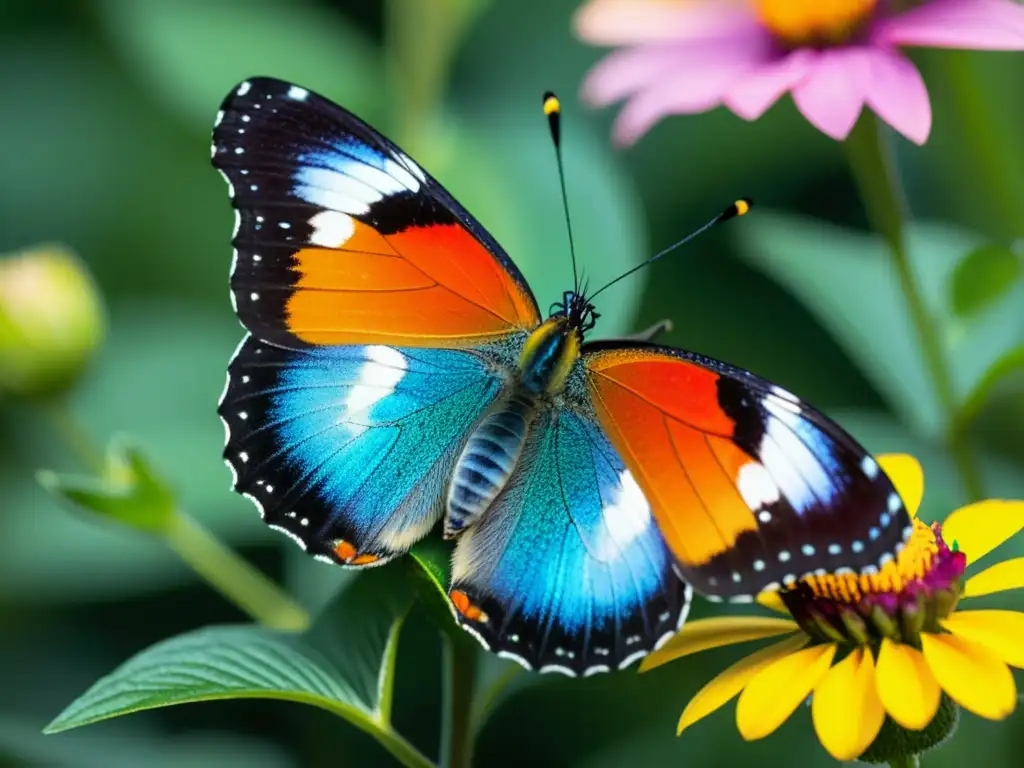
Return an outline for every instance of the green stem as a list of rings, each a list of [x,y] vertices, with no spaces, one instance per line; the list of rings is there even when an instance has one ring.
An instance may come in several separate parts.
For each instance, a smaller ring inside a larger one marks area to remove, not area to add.
[[[444,93],[448,72],[463,35],[483,5],[482,0],[436,0],[430,3],[419,0],[388,0],[385,11],[385,41],[394,89],[396,109],[393,134],[406,150],[416,156],[422,155],[423,135],[429,135],[429,125],[434,119]]]
[[[214,588],[255,620],[271,628],[299,631],[309,626],[309,614],[273,582],[227,547],[186,513],[179,509],[172,512],[170,523],[158,533],[179,557]],[[86,466],[100,477],[107,477],[108,468],[105,453],[91,438],[63,399],[48,403],[46,411],[57,433]]]
[[[944,415],[945,437],[969,497],[973,499],[981,498],[983,491],[975,460],[965,437],[951,430],[958,411],[958,403],[936,321],[921,295],[909,256],[905,239],[906,203],[890,151],[881,134],[882,127],[872,113],[865,112],[844,145],[869,221],[889,245],[902,292],[919,340],[924,360]]]
[[[889,765],[893,768],[917,768],[920,764],[919,756],[915,755],[907,755],[896,758],[889,759]]]
[[[958,136],[971,160],[970,165],[984,188],[989,191],[985,198],[984,210],[991,224],[1005,237],[1019,237],[1024,234],[1024,188],[1019,173],[1015,173],[1024,157],[1015,138],[1009,131],[1005,111],[999,115],[988,91],[980,86],[982,75],[978,70],[977,52],[972,51],[944,51],[936,58],[938,74],[944,77],[949,92],[956,107],[951,116],[960,121]]]
[[[472,764],[472,703],[476,672],[475,648],[463,642],[463,638],[455,638],[445,633],[443,640],[443,689],[444,701],[440,765],[444,768],[469,768]]]
[[[65,397],[61,396],[45,403],[42,407],[53,428],[76,458],[91,471],[103,476],[106,465],[106,458],[101,448],[94,443],[88,432],[76,418],[71,410]]]
[[[163,532],[165,541],[177,555],[216,590],[258,622],[270,628],[297,631],[305,629],[310,621],[308,613],[265,575],[222,543],[187,513],[177,509],[171,519],[171,523]]]
[[[403,765],[409,768],[436,768],[433,762],[426,757],[412,744],[389,726],[385,726],[371,732],[378,742],[394,757]]]
[[[496,706],[503,691],[514,681],[519,678],[524,669],[517,664],[510,664],[491,684],[481,689],[477,695],[471,726],[471,738],[474,743]]]

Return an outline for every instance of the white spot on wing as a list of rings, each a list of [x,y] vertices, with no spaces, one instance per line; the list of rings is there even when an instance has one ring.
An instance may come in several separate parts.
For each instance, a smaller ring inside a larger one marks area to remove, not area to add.
[[[251,83],[248,81],[243,81],[238,87],[236,93],[239,96],[246,96],[251,89]]]
[[[344,245],[353,234],[355,228],[353,219],[347,214],[332,210],[324,210],[311,217],[308,223],[312,230],[308,240],[312,244],[332,248],[338,248]]]
[[[384,197],[381,191],[350,175],[325,168],[304,166],[298,169],[294,176],[295,184],[292,193],[309,203],[328,209],[356,215],[368,214],[371,205]]]
[[[306,543],[299,537],[287,529],[286,528],[270,523],[272,524],[268,524],[269,527],[286,535],[300,546],[304,550],[306,550]]]
[[[539,670],[540,674],[553,672],[565,675],[571,677],[575,677],[576,673],[572,669],[556,664],[551,664],[543,666]]]
[[[638,660],[647,655],[647,651],[642,650],[633,653],[623,659],[618,665],[618,669],[621,670],[626,668]]]
[[[651,522],[651,508],[634,478],[628,469],[623,469],[619,476],[619,485],[611,504],[603,508],[602,515],[605,524],[596,547],[595,558],[605,562],[619,558],[627,547],[649,530]]]
[[[349,391],[345,404],[346,420],[351,422],[353,416],[366,411],[378,402],[393,393],[395,389],[406,373],[407,363],[405,356],[392,347],[380,345],[372,345],[365,348],[366,360],[360,368],[356,385]]]
[[[861,468],[864,473],[869,479],[873,479],[877,476],[879,467],[876,461],[869,455],[865,455],[861,463]]]
[[[522,657],[509,651],[502,650],[497,653],[498,658],[508,659],[514,661],[527,670],[531,670],[534,668]],[[485,648],[489,649],[489,645],[485,642],[479,634],[475,632],[470,632],[478,638]],[[471,629],[463,625],[462,625],[464,629]]]
[[[304,101],[309,95],[309,91],[298,86],[290,86],[287,96],[295,100]]]
[[[755,510],[778,501],[780,496],[778,487],[765,467],[758,463],[751,462],[743,465],[739,471],[737,479],[737,487],[744,501],[750,509]]]

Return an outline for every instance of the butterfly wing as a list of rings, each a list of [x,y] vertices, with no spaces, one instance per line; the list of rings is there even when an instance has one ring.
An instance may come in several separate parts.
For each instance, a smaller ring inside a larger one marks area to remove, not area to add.
[[[596,343],[583,348],[589,387],[600,422],[653,506],[654,515],[678,563],[681,575],[705,596],[743,600],[813,572],[872,571],[894,557],[909,534],[910,518],[892,484],[866,450],[832,420],[777,386],[719,361],[666,347]]]
[[[429,531],[442,514],[443,492],[467,433],[502,387],[494,361],[482,350],[437,350],[360,345],[289,350],[248,337],[244,340],[229,367],[227,385],[218,410],[228,432],[224,457],[234,472],[234,489],[253,500],[267,523],[286,532],[314,556],[344,565],[375,565],[403,552]]]
[[[458,620],[491,650],[533,668],[585,675],[628,666],[674,633],[685,618],[689,605],[689,588],[674,575],[671,555],[655,524],[644,496],[591,414],[551,406],[539,415],[508,487],[479,522],[460,536],[453,558],[451,598]]]
[[[224,101],[213,134],[213,163],[228,181],[237,215],[231,288],[236,311],[244,326],[260,339],[293,349],[312,344],[388,344],[421,347],[465,347],[496,339],[515,330],[533,328],[541,321],[535,300],[522,275],[496,242],[442,187],[396,146],[346,110],[305,89],[271,78],[254,78],[240,84]]]

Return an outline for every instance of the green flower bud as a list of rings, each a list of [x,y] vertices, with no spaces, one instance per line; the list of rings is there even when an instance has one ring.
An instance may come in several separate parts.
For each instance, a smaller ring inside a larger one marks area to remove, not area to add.
[[[23,397],[44,398],[70,388],[103,340],[105,321],[101,300],[93,280],[75,254],[61,245],[43,245],[16,254],[0,257],[0,393]]]

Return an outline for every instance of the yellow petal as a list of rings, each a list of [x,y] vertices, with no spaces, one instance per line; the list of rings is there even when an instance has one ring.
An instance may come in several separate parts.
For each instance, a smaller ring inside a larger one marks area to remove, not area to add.
[[[672,638],[663,647],[646,657],[640,667],[640,671],[644,672],[673,660],[708,649],[797,631],[799,627],[794,621],[767,617],[743,616],[727,616],[689,622]]]
[[[929,667],[942,688],[958,703],[966,709],[980,716],[995,720],[1004,719],[1013,712],[1016,702],[1016,692],[1013,677],[1007,665],[993,653],[980,644],[956,635],[943,635],[921,634],[923,653]]]
[[[763,606],[771,610],[788,615],[789,613],[778,592],[774,590],[761,592],[756,598],[757,602]]]
[[[940,622],[943,627],[955,635],[980,644],[997,656],[1004,662],[1019,668],[1024,668],[1024,613],[1006,610],[966,610],[955,612]]]
[[[815,688],[812,701],[812,717],[819,739],[828,752],[838,761],[853,761],[875,740],[885,718],[885,710],[876,691],[873,655],[858,647],[842,661],[830,669]]]
[[[900,496],[909,514],[912,518],[916,516],[924,491],[924,477],[922,469],[916,458],[907,454],[885,454],[877,457],[878,462]]]
[[[739,697],[736,713],[738,730],[744,739],[751,740],[762,738],[774,732],[808,696],[828,670],[836,650],[836,645],[831,643],[806,648],[784,657],[763,669],[748,682]]]
[[[720,708],[739,693],[751,678],[771,663],[800,649],[810,640],[803,634],[787,639],[762,649],[732,665],[706,684],[691,700],[683,712],[678,724],[677,733],[681,733],[684,729]]]
[[[942,537],[950,547],[956,541],[960,550],[964,552],[968,564],[976,561],[1024,528],[1024,501],[987,500],[967,505],[953,512],[942,525]]]
[[[939,685],[929,668],[922,654],[915,648],[884,638],[881,644],[876,671],[876,689],[887,712],[898,723],[907,729],[920,730],[930,723],[939,707],[941,692]]]
[[[1007,590],[1024,587],[1024,558],[1016,558],[998,563],[975,575],[966,582],[964,594],[965,597],[974,597]]]

